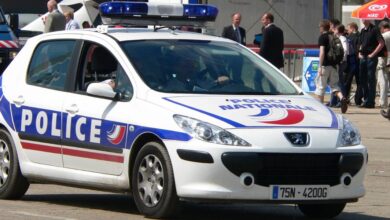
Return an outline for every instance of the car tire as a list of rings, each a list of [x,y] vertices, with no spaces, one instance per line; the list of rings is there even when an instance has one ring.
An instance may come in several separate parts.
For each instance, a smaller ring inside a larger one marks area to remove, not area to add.
[[[20,169],[19,162],[15,146],[11,136],[5,129],[0,129],[0,199],[18,199],[22,197],[25,193],[29,187],[29,183],[27,179],[23,176]]]
[[[151,218],[162,218],[172,216],[177,211],[179,200],[176,193],[173,170],[170,158],[167,151],[160,143],[154,142],[149,142],[144,145],[139,152],[136,157],[132,172],[131,182],[133,198],[137,207],[141,214]]]
[[[336,203],[334,204],[299,204],[298,206],[301,212],[306,216],[310,218],[319,219],[329,219],[333,218],[337,216],[342,212],[346,205],[346,203]]]

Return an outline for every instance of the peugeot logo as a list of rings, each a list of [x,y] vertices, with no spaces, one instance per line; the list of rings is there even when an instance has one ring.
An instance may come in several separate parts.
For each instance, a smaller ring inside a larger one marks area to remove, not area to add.
[[[285,136],[290,142],[291,143],[296,146],[307,146],[309,142],[309,134],[307,133],[302,132],[300,133],[284,133]]]

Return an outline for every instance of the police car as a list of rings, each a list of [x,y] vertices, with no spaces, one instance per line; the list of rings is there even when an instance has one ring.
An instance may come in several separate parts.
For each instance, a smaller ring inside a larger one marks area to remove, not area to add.
[[[181,25],[191,22],[199,25],[215,19],[218,10],[210,5],[177,5],[130,2],[108,2],[99,6],[105,22],[115,25],[155,25],[151,28],[118,28],[103,25],[97,29],[49,33],[31,38],[0,79],[0,199],[17,199],[23,196],[32,180],[119,192],[131,192],[140,213],[152,218],[160,218],[174,214],[181,201],[266,202],[285,204],[296,204],[305,215],[313,217],[333,217],[341,213],[347,202],[355,202],[366,193],[363,184],[367,159],[367,150],[361,143],[358,129],[345,118],[335,113],[303,92],[277,69],[250,50],[230,40],[196,33],[182,32],[171,27],[174,23]],[[172,28],[162,28],[163,24]]]

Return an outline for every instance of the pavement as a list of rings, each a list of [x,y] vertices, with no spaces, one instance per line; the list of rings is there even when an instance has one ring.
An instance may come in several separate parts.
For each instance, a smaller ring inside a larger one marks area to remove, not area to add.
[[[40,219],[57,220],[90,219],[98,220],[102,219],[125,219],[129,220],[146,218],[139,214],[130,196],[126,195],[74,188],[48,184],[32,184],[26,195],[19,201],[0,200],[0,220],[17,220],[26,219],[31,220]],[[348,204],[343,213],[336,218],[340,220],[390,220],[390,121],[382,117],[379,113],[380,109],[362,109],[351,105],[345,116],[360,128],[363,143],[369,150],[369,159],[365,182],[366,190],[366,195],[357,202]],[[217,204],[203,204],[185,203],[181,213],[176,219],[200,219],[205,220],[209,219],[240,220],[246,219],[255,220],[261,219],[270,220],[307,220],[294,205],[235,204],[231,205]],[[334,109],[336,113],[340,113],[340,109]]]
[[[369,217],[368,219],[390,219],[390,154],[390,120],[384,118],[379,114],[380,108],[371,109],[359,108],[355,106],[351,106],[345,116],[357,126],[360,130],[363,144],[368,148],[369,156],[369,160],[366,173],[365,186],[367,191],[366,196],[360,199],[358,203],[350,203],[344,211],[348,213],[355,213],[361,215],[355,219],[365,219],[365,216]],[[340,109],[335,109],[336,112],[340,113]]]

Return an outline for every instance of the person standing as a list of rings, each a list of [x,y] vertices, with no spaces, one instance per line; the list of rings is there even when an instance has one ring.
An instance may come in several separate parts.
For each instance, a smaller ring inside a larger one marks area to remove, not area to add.
[[[230,39],[239,43],[243,45],[246,45],[246,31],[244,28],[240,27],[241,19],[241,14],[239,13],[234,13],[232,16],[232,25],[231,25],[224,27],[222,34],[222,37]],[[233,57],[228,60],[229,66],[231,68],[232,72],[232,76],[233,76],[231,80],[237,83],[242,83],[241,74],[243,64],[243,60],[242,57]]]
[[[239,13],[234,13],[232,16],[232,25],[231,25],[224,27],[222,34],[222,37],[230,39],[239,43],[243,45],[246,45],[246,31],[244,28],[240,27],[241,19],[241,14]]]
[[[315,80],[316,86],[315,94],[318,100],[323,104],[325,91],[327,86],[329,85],[331,89],[332,93],[336,94],[341,101],[341,112],[344,113],[347,111],[348,107],[346,98],[342,94],[338,85],[339,81],[339,77],[336,68],[336,66],[329,61],[327,56],[329,52],[331,44],[330,40],[332,33],[329,32],[330,26],[328,19],[321,21],[319,26],[321,34],[319,38],[318,43],[320,47],[319,62],[318,73]]]
[[[80,27],[78,23],[74,20],[74,13],[72,11],[68,11],[64,13],[65,19],[66,19],[66,23],[65,30],[71,30],[80,29]]]
[[[359,60],[360,58],[359,74],[363,97],[363,104],[359,107],[368,108],[375,108],[376,82],[376,69],[378,61],[378,56],[385,56],[380,53],[384,45],[384,41],[382,36],[378,28],[373,25],[370,20],[363,20],[364,27],[361,31],[360,37]]]
[[[344,84],[345,89],[346,93],[346,97],[350,97],[350,94],[352,82],[355,76],[356,88],[354,99],[356,105],[361,105],[362,103],[362,95],[360,83],[359,72],[359,61],[358,57],[359,39],[359,35],[357,23],[353,22],[347,25],[347,29],[348,35],[347,39],[348,41],[349,54],[347,56],[347,73]]]
[[[335,33],[338,26],[342,24],[341,23],[340,20],[336,19],[331,19],[329,20],[330,24],[330,31],[328,32],[333,33]]]
[[[270,13],[266,13],[262,16],[261,21],[264,28],[262,41],[260,47],[260,55],[271,63],[275,66],[280,69],[284,67],[283,51],[284,47],[284,40],[283,31],[273,23],[274,21],[274,16]]]
[[[378,60],[378,81],[380,92],[379,104],[382,109],[387,109],[388,105],[388,95],[390,79],[389,69],[390,63],[389,53],[390,47],[390,26],[389,22],[384,21],[379,24],[379,26],[380,30],[384,39],[386,48],[387,50],[387,56],[385,57],[379,57]]]
[[[339,82],[339,86],[343,95],[343,96],[347,98],[346,91],[344,86],[345,84],[346,74],[345,74],[347,67],[347,56],[349,53],[349,49],[347,39],[345,35],[345,26],[341,24],[335,28],[335,36],[339,38],[342,44],[342,46],[344,51],[344,55],[343,59],[339,65],[338,66]]]
[[[329,20],[330,26],[329,34],[335,34],[337,31],[337,27],[342,24],[341,23],[340,20],[334,18]],[[327,102],[327,106],[332,107],[339,108],[341,105],[340,101],[335,94],[332,94],[330,99],[329,102],[328,104]],[[338,65],[337,64],[336,69],[340,70],[340,65]],[[339,83],[340,89],[342,89],[342,85],[341,87],[340,84],[341,81],[339,77]]]
[[[56,31],[64,30],[65,29],[66,19],[65,21],[65,16],[60,12],[59,11],[57,7],[57,2],[54,0],[49,0],[47,3],[48,12],[49,12],[48,16],[47,17],[44,21],[45,26],[44,28],[44,32],[46,33]]]

